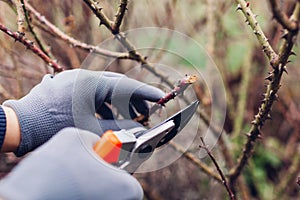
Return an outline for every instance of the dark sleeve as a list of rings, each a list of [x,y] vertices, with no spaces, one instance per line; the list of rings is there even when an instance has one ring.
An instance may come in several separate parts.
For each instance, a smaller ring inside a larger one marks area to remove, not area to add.
[[[0,105],[0,148],[1,150],[4,141],[6,130],[6,117],[3,109]]]

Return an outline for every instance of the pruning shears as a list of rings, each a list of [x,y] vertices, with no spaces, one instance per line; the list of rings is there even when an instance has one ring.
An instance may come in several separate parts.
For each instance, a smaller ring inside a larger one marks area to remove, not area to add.
[[[107,162],[119,168],[127,171],[130,173],[134,173],[142,163],[149,159],[152,154],[156,148],[160,147],[167,143],[175,137],[186,125],[190,120],[197,109],[200,101],[195,101],[195,102],[173,115],[159,124],[149,129],[145,129],[144,127],[132,128],[134,129],[115,131],[109,130],[104,133],[101,138],[94,146],[94,151],[102,158]]]

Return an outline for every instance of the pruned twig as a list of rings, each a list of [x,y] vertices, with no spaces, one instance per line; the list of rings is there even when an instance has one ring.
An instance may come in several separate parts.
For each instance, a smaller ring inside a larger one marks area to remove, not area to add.
[[[149,114],[150,116],[159,109],[163,107],[166,103],[172,99],[173,99],[177,96],[182,94],[188,87],[190,85],[196,82],[197,78],[197,76],[195,75],[185,75],[187,76],[178,82],[178,83],[171,92],[168,93],[162,98],[157,102],[156,103],[155,105],[151,107]]]
[[[14,32],[10,30],[1,23],[0,24],[0,30],[21,43],[27,47],[27,49],[29,49],[45,61],[49,66],[53,68],[55,72],[59,72],[63,70],[63,67],[61,66],[50,58],[30,40],[24,37],[24,35],[17,32]]]
[[[177,96],[182,94],[188,87],[190,85],[196,82],[197,78],[197,76],[195,75],[186,75],[186,77],[179,81],[178,82],[178,83],[171,92],[168,93],[154,104],[150,109],[150,110],[147,116],[143,115],[141,115],[134,119],[136,121],[144,125],[147,125],[148,123],[149,117],[159,109],[160,109],[168,102],[173,99]]]
[[[205,150],[211,159],[215,166],[217,170],[221,177],[222,182],[226,189],[231,200],[235,200],[236,199],[234,194],[231,190],[228,184],[224,174],[221,169],[219,165],[214,157],[211,153],[207,146],[206,145],[204,141],[203,137],[199,138],[201,139],[202,145],[198,146],[201,148]]]

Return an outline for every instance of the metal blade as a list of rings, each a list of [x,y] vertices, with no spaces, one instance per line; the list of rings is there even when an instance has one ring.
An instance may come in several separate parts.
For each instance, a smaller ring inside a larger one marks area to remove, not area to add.
[[[196,101],[184,109],[180,111],[175,114],[158,125],[159,126],[164,123],[168,122],[168,121],[172,120],[175,124],[174,128],[170,131],[169,131],[167,135],[160,140],[156,147],[159,147],[165,144],[175,137],[186,125],[190,120],[197,109],[198,105],[199,105],[199,101]]]

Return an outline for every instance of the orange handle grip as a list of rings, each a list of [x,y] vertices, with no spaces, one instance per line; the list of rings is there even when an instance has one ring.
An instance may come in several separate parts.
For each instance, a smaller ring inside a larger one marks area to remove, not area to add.
[[[99,156],[107,162],[110,163],[114,163],[118,162],[121,151],[122,145],[122,143],[112,130],[108,130],[103,134],[101,138],[94,146],[94,150],[97,154]]]

